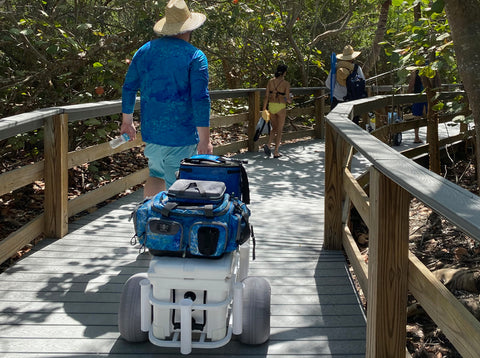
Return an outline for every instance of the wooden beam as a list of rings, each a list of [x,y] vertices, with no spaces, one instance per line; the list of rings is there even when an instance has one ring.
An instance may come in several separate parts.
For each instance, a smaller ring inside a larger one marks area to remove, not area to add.
[[[103,186],[69,201],[68,204],[68,208],[69,216],[72,216],[82,211],[92,207],[124,191],[133,186],[144,182],[149,176],[149,168],[145,168],[123,178]]]
[[[325,188],[324,211],[325,218],[324,235],[324,247],[328,250],[340,250],[342,245],[342,214],[343,186],[342,182],[343,178],[343,166],[344,154],[343,141],[337,132],[328,124],[326,125],[325,146]]]
[[[314,108],[315,114],[315,123],[314,127],[315,133],[315,138],[321,139],[325,139],[325,116],[324,118],[325,112],[325,90],[316,91],[315,96]]]
[[[248,96],[248,104],[249,108],[248,117],[248,151],[254,151],[258,148],[253,140],[255,132],[256,125],[259,118],[260,108],[260,92],[256,91],[254,92],[250,92]]]
[[[67,158],[68,154],[68,115],[62,114],[45,119],[44,141],[45,165],[45,234],[47,237],[60,238],[64,236],[68,233],[68,162]]]
[[[464,358],[478,358],[480,350],[480,323],[456,298],[420,261],[416,256],[410,253],[409,262],[408,288],[419,302],[423,308],[439,327],[453,345]]]
[[[231,126],[238,123],[243,123],[248,121],[248,113],[246,112],[244,113],[240,113],[232,115],[224,116],[212,116],[210,119],[210,127],[212,128],[225,127]]]
[[[94,161],[108,156],[114,154],[139,146],[143,144],[142,138],[140,133],[137,133],[137,137],[134,141],[126,143],[115,149],[111,148],[108,142],[102,143],[78,150],[74,151],[68,153],[68,168],[70,169],[77,165],[81,165],[85,163],[89,163]]]
[[[367,298],[368,290],[368,266],[355,241],[348,227],[344,225],[343,236],[343,246],[352,267],[362,290]]]
[[[367,358],[405,358],[406,332],[407,282],[408,265],[409,211],[410,197],[409,193],[372,167],[370,171],[370,195],[372,211],[371,215],[379,220],[373,220],[369,232],[368,292],[367,300],[368,304],[367,317]]]
[[[358,212],[367,226],[370,227],[371,220],[370,215],[370,202],[368,196],[347,168],[344,168],[344,174],[343,183],[345,192],[352,202]]]
[[[214,154],[217,155],[223,155],[240,152],[241,149],[245,149],[248,145],[248,139],[234,142],[224,145],[219,146],[215,146],[213,149]]]
[[[27,185],[33,183],[34,181],[41,180],[44,176],[44,160],[32,164],[26,165],[20,168],[12,170],[6,173],[0,174],[0,196]]]
[[[315,116],[315,108],[313,107],[293,107],[295,108],[287,109],[287,116],[293,117],[306,116]]]
[[[2,240],[0,242],[0,263],[4,262],[14,255],[21,249],[27,245],[43,233],[45,224],[44,223],[44,213],[38,216]]]

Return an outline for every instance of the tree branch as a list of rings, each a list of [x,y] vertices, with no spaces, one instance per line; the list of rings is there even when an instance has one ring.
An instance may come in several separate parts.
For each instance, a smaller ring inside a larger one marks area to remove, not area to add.
[[[351,17],[351,12],[347,12],[344,16],[343,22],[339,28],[331,30],[328,30],[318,35],[309,43],[308,42],[308,46],[313,46],[317,44],[321,39],[331,36],[340,32],[344,31]]]

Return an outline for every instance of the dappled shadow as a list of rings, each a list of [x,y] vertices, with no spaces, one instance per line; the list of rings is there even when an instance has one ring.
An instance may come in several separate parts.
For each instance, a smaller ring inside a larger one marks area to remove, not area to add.
[[[60,240],[43,240],[32,252],[2,275],[14,277],[35,288],[25,288],[29,295],[38,287],[35,297],[3,308],[2,313],[7,315],[2,323],[9,325],[53,324],[70,326],[80,324],[83,328],[82,337],[93,338],[117,331],[117,310],[123,284],[134,273],[147,271],[150,258],[150,254],[139,254],[138,249],[130,246],[129,242],[133,232],[133,224],[128,221],[129,214],[136,204],[135,196],[104,207],[93,215],[86,217],[71,225],[70,234]],[[123,202],[124,208],[115,211]],[[32,281],[38,276],[38,282]]]
[[[235,338],[224,347],[212,350],[194,349],[190,357],[203,356],[229,357],[233,355],[263,357],[270,355],[334,355],[340,358],[361,357],[365,339],[364,320],[346,271],[344,258],[341,252],[323,251],[324,197],[324,143],[318,139],[281,146],[282,158],[265,158],[263,151],[242,154],[237,156],[250,162],[245,165],[249,177],[252,201],[249,206],[252,212],[251,221],[254,226],[257,240],[257,260],[251,263],[250,275],[265,277],[272,284],[272,328],[270,340],[259,346],[245,346]],[[128,245],[133,232],[133,224],[128,221],[130,213],[142,196],[136,193],[70,224],[70,233],[65,239],[49,242],[43,255],[53,255],[41,265],[51,265],[44,269],[49,276],[36,293],[35,307],[19,309],[11,317],[11,325],[47,324],[70,325],[81,332],[70,333],[70,337],[96,339],[90,342],[105,356],[138,355],[153,357],[159,354],[174,356],[180,355],[179,350],[158,347],[148,342],[137,344],[127,342],[118,336],[117,313],[123,283],[136,272],[147,272],[150,259],[149,254],[139,254],[136,248]],[[33,270],[31,265],[19,265],[11,273],[20,274]],[[26,307],[33,302],[25,302]],[[56,339],[68,337],[60,335]]]
[[[258,263],[251,263],[252,274],[263,273],[270,282],[277,298],[273,298],[272,313],[272,334],[269,343],[269,353],[280,351],[284,354],[334,355],[338,357],[363,357],[365,352],[366,331],[365,318],[349,277],[345,258],[341,251],[327,251],[323,250],[325,164],[324,157],[324,142],[320,140],[309,140],[298,143],[285,145],[280,149],[283,155],[280,159],[267,158],[262,151],[242,154],[241,158],[248,159],[247,170],[250,179],[252,220],[256,234]],[[358,160],[359,167],[364,164]]]

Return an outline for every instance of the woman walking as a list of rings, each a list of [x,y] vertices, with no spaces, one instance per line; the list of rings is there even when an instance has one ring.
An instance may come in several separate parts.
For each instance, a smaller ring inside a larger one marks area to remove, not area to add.
[[[275,77],[269,80],[267,85],[263,108],[263,111],[268,110],[272,127],[268,142],[263,148],[267,156],[271,156],[272,152],[269,146],[273,143],[275,144],[274,153],[273,152],[274,158],[278,158],[282,156],[279,152],[283,128],[285,123],[286,115],[286,104],[291,103],[290,92],[290,86],[289,82],[285,80],[285,75],[287,70],[287,66],[282,64],[277,66]]]

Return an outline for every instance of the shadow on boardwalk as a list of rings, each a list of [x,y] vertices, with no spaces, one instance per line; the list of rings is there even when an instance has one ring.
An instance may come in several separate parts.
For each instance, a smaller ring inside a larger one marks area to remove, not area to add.
[[[250,207],[257,240],[256,260],[251,262],[250,275],[265,277],[272,285],[271,339],[262,346],[245,346],[234,340],[224,347],[213,350],[194,349],[191,356],[240,357],[363,357],[365,350],[365,318],[351,284],[343,253],[322,250],[323,234],[324,147],[322,141],[307,141],[282,146],[283,157],[278,159],[266,158],[262,152],[242,154],[240,157],[249,161],[246,167],[249,175],[252,201]],[[5,357],[88,357],[97,356],[120,357],[165,357],[180,356],[179,351],[157,347],[150,343],[134,344],[125,342],[118,334],[116,315],[123,283],[133,274],[147,271],[150,258],[149,254],[139,254],[138,247],[128,245],[133,233],[133,226],[128,218],[136,203],[141,200],[141,192],[135,192],[71,224],[69,235],[59,241],[47,240],[16,265],[0,275],[0,356]]]

